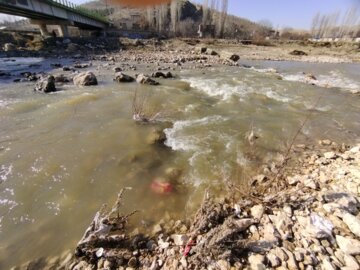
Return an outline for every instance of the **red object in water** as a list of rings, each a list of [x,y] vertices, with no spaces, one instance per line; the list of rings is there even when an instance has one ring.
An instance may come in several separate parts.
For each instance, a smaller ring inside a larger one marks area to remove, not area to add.
[[[151,190],[156,193],[159,194],[168,194],[172,192],[173,191],[173,187],[170,183],[166,182],[161,182],[155,179],[152,183],[151,186]]]

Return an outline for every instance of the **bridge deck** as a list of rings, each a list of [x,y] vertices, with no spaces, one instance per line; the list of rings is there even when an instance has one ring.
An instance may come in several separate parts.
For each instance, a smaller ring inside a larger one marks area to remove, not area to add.
[[[109,24],[106,18],[95,12],[83,8],[65,0],[0,0],[0,12],[39,20],[61,20],[65,22],[68,21],[75,25],[86,28],[104,28]]]

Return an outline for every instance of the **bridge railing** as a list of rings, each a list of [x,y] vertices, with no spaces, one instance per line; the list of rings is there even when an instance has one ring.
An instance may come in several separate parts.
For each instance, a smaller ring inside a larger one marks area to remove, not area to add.
[[[53,5],[58,6],[67,9],[80,14],[84,16],[89,17],[102,22],[104,23],[108,23],[108,20],[103,16],[96,12],[77,5],[69,1],[65,0],[48,0],[49,3],[50,1]]]

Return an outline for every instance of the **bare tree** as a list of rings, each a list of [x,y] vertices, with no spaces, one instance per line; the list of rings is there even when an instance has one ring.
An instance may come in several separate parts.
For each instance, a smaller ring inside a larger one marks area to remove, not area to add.
[[[223,37],[225,22],[226,22],[228,7],[228,0],[222,0],[221,3],[220,15],[219,20],[219,36],[222,37]]]
[[[170,6],[170,11],[171,21],[172,31],[175,33],[177,30],[177,25],[179,21],[181,18],[181,9],[182,11],[181,2],[178,0],[172,0]]]

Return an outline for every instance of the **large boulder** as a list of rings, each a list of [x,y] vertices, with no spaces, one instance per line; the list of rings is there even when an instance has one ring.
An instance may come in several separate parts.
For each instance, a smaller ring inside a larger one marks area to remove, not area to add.
[[[84,72],[77,74],[79,75],[74,76],[73,81],[76,86],[87,86],[96,85],[98,84],[96,76],[91,72],[89,70],[88,72]]]
[[[16,46],[14,44],[10,43],[5,43],[3,49],[4,47],[4,51],[12,51],[16,50]]]
[[[153,81],[150,77],[143,74],[138,74],[140,75],[137,75],[136,79],[137,83],[141,84],[154,85],[159,85],[159,83],[154,80]]]
[[[117,72],[116,74],[115,72],[115,78],[114,80],[120,83],[127,83],[135,81],[136,80],[132,77],[121,72]]]
[[[34,90],[35,91],[46,93],[55,92],[56,90],[55,84],[55,80],[54,76],[50,75],[52,76],[50,76],[40,79],[40,81],[36,83]]]

